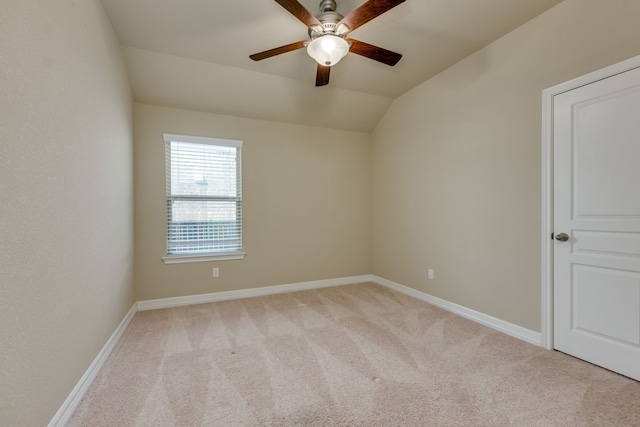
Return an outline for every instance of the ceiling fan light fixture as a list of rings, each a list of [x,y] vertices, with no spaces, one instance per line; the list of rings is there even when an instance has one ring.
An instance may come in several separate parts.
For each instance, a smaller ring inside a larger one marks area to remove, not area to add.
[[[341,37],[330,34],[326,34],[314,39],[307,47],[308,54],[320,65],[329,67],[336,64],[348,53],[350,46],[348,42]]]

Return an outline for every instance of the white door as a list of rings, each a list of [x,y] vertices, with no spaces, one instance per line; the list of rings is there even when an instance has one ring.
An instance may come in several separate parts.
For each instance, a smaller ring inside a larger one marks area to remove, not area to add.
[[[640,69],[637,68],[555,96],[553,117],[554,161],[554,345],[557,349],[640,381]]]

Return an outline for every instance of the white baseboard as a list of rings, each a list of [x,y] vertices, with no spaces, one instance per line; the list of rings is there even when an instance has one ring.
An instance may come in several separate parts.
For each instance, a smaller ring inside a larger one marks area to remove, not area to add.
[[[233,291],[229,291],[178,297],[140,301],[137,304],[139,311],[166,308],[237,299],[261,296],[312,289],[368,282],[373,282],[451,312],[458,315],[532,344],[542,346],[541,333],[533,331],[505,321],[465,307],[383,278],[375,275],[362,275],[349,277],[271,286]]]
[[[533,331],[491,316],[476,311],[417,290],[383,278],[378,276],[372,275],[370,281],[386,287],[443,309],[501,332],[524,341],[538,346],[542,345],[541,333]]]
[[[97,375],[105,363],[115,347],[137,311],[137,305],[134,304],[98,354],[94,360],[60,408],[49,423],[48,427],[64,427],[68,422]]]
[[[245,298],[269,295],[313,289],[336,286],[368,282],[372,280],[372,275],[363,275],[340,278],[312,281],[291,284],[270,286],[233,291],[228,291],[186,296],[150,300],[138,301],[137,306],[139,311],[190,305],[213,302]]]

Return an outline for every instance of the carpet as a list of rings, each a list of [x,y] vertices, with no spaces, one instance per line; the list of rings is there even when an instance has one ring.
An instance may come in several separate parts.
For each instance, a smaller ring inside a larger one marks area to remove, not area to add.
[[[640,426],[640,383],[558,352],[542,349],[376,284],[366,283],[159,310],[138,312],[70,420],[69,426]]]

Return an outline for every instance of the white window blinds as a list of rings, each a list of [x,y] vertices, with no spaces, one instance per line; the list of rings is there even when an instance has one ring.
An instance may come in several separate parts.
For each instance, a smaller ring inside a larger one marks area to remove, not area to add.
[[[213,256],[237,254],[242,252],[242,236],[241,155],[242,141],[165,134],[166,158],[167,251],[167,257],[204,256],[209,255]]]

